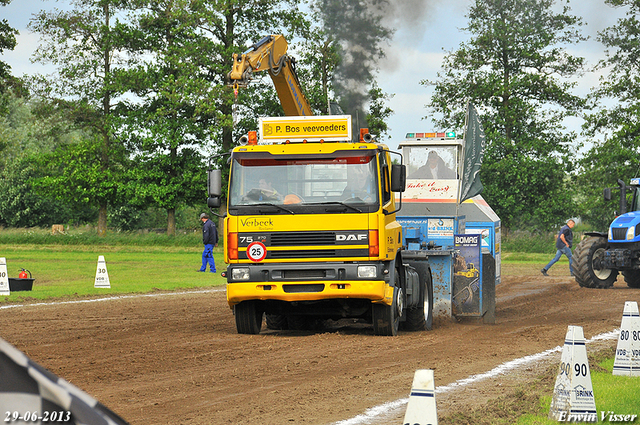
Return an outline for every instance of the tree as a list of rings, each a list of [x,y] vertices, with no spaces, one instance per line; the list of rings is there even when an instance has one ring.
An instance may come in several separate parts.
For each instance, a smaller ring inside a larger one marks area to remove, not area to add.
[[[563,1],[561,13],[554,12],[554,0],[476,0],[468,12],[469,24],[465,29],[473,36],[456,50],[446,54],[443,67],[436,82],[424,81],[423,85],[434,86],[434,93],[427,107],[432,112],[442,116],[435,121],[444,128],[462,128],[467,98],[472,101],[483,116],[483,124],[488,144],[480,175],[485,189],[483,195],[496,211],[506,227],[530,227],[547,229],[573,215],[577,209],[567,185],[572,167],[571,156],[577,135],[567,131],[562,122],[565,117],[578,114],[584,105],[584,100],[570,93],[575,84],[567,79],[582,73],[585,59],[570,55],[564,47],[584,40],[579,31],[581,19],[569,14],[571,8]]]
[[[20,80],[12,76],[10,72],[11,68],[6,62],[0,60],[0,116],[5,115],[8,111],[8,106],[11,96],[8,92],[11,87],[15,92],[23,95],[25,94]],[[6,50],[14,50],[16,46],[16,37],[19,33],[17,30],[11,27],[5,18],[0,21],[0,56]],[[0,0],[0,6],[5,6],[12,2],[10,0]],[[0,152],[4,147],[1,140],[0,142]]]
[[[640,0],[608,0],[604,2],[613,7],[628,7],[625,17],[619,20],[617,24],[600,32],[597,39],[606,47],[606,57],[598,64],[597,68],[610,71],[601,79],[600,85],[592,90],[590,97],[596,106],[595,111],[585,117],[584,134],[592,137],[590,141],[591,147],[587,153],[580,161],[580,172],[576,181],[576,185],[584,199],[582,214],[596,229],[606,230],[618,206],[617,202],[605,203],[602,196],[602,190],[606,187],[617,187],[617,179],[621,179],[627,183],[631,177],[637,177],[640,166],[640,90],[640,32],[639,28],[640,8]],[[605,135],[599,140],[596,135]]]
[[[388,100],[390,96],[382,91],[375,81],[369,91],[369,110],[366,116],[369,132],[378,137],[379,140],[383,140],[383,136],[388,134],[389,129],[386,121],[393,112],[389,107],[385,106],[384,101]]]
[[[19,33],[17,30],[11,27],[6,19],[2,19],[0,22],[0,55],[6,50],[13,50],[16,45],[16,37]],[[6,82],[11,76],[10,71],[10,67],[5,61],[0,61],[0,93],[4,92]],[[10,0],[0,0],[0,6],[5,6],[12,2]]]
[[[210,81],[214,85],[216,97],[209,105],[216,112],[212,137],[216,146],[214,151],[227,152],[234,147],[244,129],[235,129],[233,124],[243,117],[234,114],[235,99],[232,89],[226,86],[228,73],[231,69],[231,61],[234,53],[239,53],[268,34],[284,34],[289,40],[306,25],[303,14],[298,10],[299,0],[283,0],[270,2],[259,0],[223,0],[218,2],[203,2],[202,20],[199,26],[210,38],[211,42],[203,57]],[[240,96],[251,95],[252,91],[244,90]],[[240,97],[237,101],[242,102],[244,98]]]
[[[214,112],[210,106],[215,100],[210,94],[214,92],[208,79],[208,74],[204,64],[208,62],[205,57],[211,42],[198,27],[202,18],[200,3],[187,0],[152,1],[139,0],[131,2],[131,25],[124,36],[129,51],[140,58],[130,69],[122,72],[118,77],[136,97],[121,112],[125,125],[122,137],[127,139],[129,149],[133,154],[135,167],[129,169],[129,199],[135,204],[142,206],[157,206],[167,211],[167,234],[176,235],[176,209],[181,205],[193,205],[203,201],[206,178],[202,156],[206,144],[209,140]]]
[[[57,76],[53,78],[39,77],[34,80],[40,96],[55,100],[69,111],[75,123],[93,135],[77,146],[69,145],[63,154],[51,157],[63,159],[81,157],[85,162],[72,161],[67,163],[60,163],[61,174],[44,180],[42,183],[58,193],[68,193],[69,197],[79,202],[96,204],[98,208],[98,235],[106,235],[108,205],[121,199],[121,182],[122,161],[126,158],[123,154],[122,144],[115,139],[113,104],[118,102],[117,97],[124,92],[114,77],[115,68],[121,66],[118,33],[120,22],[111,18],[121,10],[123,0],[71,0],[75,8],[69,12],[57,10],[49,12],[42,11],[36,14],[29,25],[30,29],[40,34],[43,41],[34,54],[34,59],[39,62],[55,64],[58,68]],[[73,178],[73,184],[64,178]]]
[[[32,157],[24,156],[12,162],[0,172],[0,224],[13,227],[31,227],[65,223],[72,219],[72,212],[69,204],[65,204],[62,200],[44,191],[39,190],[36,183],[42,175],[42,170],[37,160]]]
[[[0,157],[0,223],[7,226],[33,227],[68,222],[74,218],[69,204],[57,199],[54,192],[39,189],[37,183],[47,172],[40,159],[62,145],[79,137],[69,122],[59,114],[54,113],[44,106],[15,95],[10,91],[4,94],[7,101],[7,114],[0,117],[0,144],[5,144],[6,148]]]
[[[336,68],[340,62],[339,46],[338,41],[327,29],[323,19],[323,15],[319,7],[322,3],[312,3],[310,5],[310,11],[309,27],[305,29],[301,43],[300,54],[301,60],[298,64],[298,72],[300,79],[304,85],[306,96],[313,110],[323,114],[331,114],[330,103],[337,103],[333,85]]]

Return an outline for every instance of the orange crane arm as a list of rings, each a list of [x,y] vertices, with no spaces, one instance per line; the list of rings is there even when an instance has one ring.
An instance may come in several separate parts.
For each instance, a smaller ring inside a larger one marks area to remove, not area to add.
[[[233,54],[233,69],[228,75],[230,83],[236,91],[239,87],[246,87],[253,78],[253,73],[267,70],[272,79],[285,114],[289,116],[309,116],[313,115],[311,108],[302,91],[295,69],[295,60],[287,54],[288,45],[283,35],[270,35],[257,42],[246,52],[241,55]]]

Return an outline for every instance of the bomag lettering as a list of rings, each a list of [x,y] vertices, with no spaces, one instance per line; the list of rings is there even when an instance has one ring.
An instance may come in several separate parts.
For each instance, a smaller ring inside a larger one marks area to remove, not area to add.
[[[455,238],[455,243],[458,244],[475,244],[479,241],[477,236],[460,236]]]

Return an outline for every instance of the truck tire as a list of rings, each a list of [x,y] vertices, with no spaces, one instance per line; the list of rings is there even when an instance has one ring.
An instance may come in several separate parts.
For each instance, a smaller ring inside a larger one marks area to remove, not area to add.
[[[411,266],[416,269],[420,278],[421,288],[422,290],[419,299],[419,306],[408,307],[406,311],[406,321],[402,323],[402,329],[410,331],[431,330],[433,323],[433,290],[431,273],[427,264],[422,264],[419,262],[412,262]]]
[[[287,316],[278,314],[266,314],[266,323],[267,329],[274,330],[285,330],[289,329],[288,324]]]
[[[398,332],[400,319],[404,306],[404,295],[402,290],[399,286],[395,286],[393,292],[393,299],[391,305],[381,304],[372,304],[372,316],[374,332],[375,335],[384,336],[396,336]]]
[[[608,288],[612,286],[616,279],[618,274],[618,270],[612,269],[605,269],[597,270],[593,268],[593,259],[602,253],[607,248],[607,240],[603,237],[587,237],[578,244],[573,256],[573,268],[576,282],[582,287],[591,288]]]
[[[260,332],[262,325],[262,320],[263,312],[258,307],[256,301],[243,301],[235,306],[234,309],[237,332],[241,334],[257,334]]]
[[[628,287],[633,288],[640,288],[640,270],[633,270],[629,271],[623,271],[622,273],[626,282]]]

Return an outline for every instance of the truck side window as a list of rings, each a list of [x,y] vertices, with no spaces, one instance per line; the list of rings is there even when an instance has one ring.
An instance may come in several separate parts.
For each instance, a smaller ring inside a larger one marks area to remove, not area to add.
[[[391,198],[390,183],[390,168],[387,161],[387,157],[385,152],[379,152],[380,164],[380,180],[382,188],[382,204],[385,205],[390,202]]]

